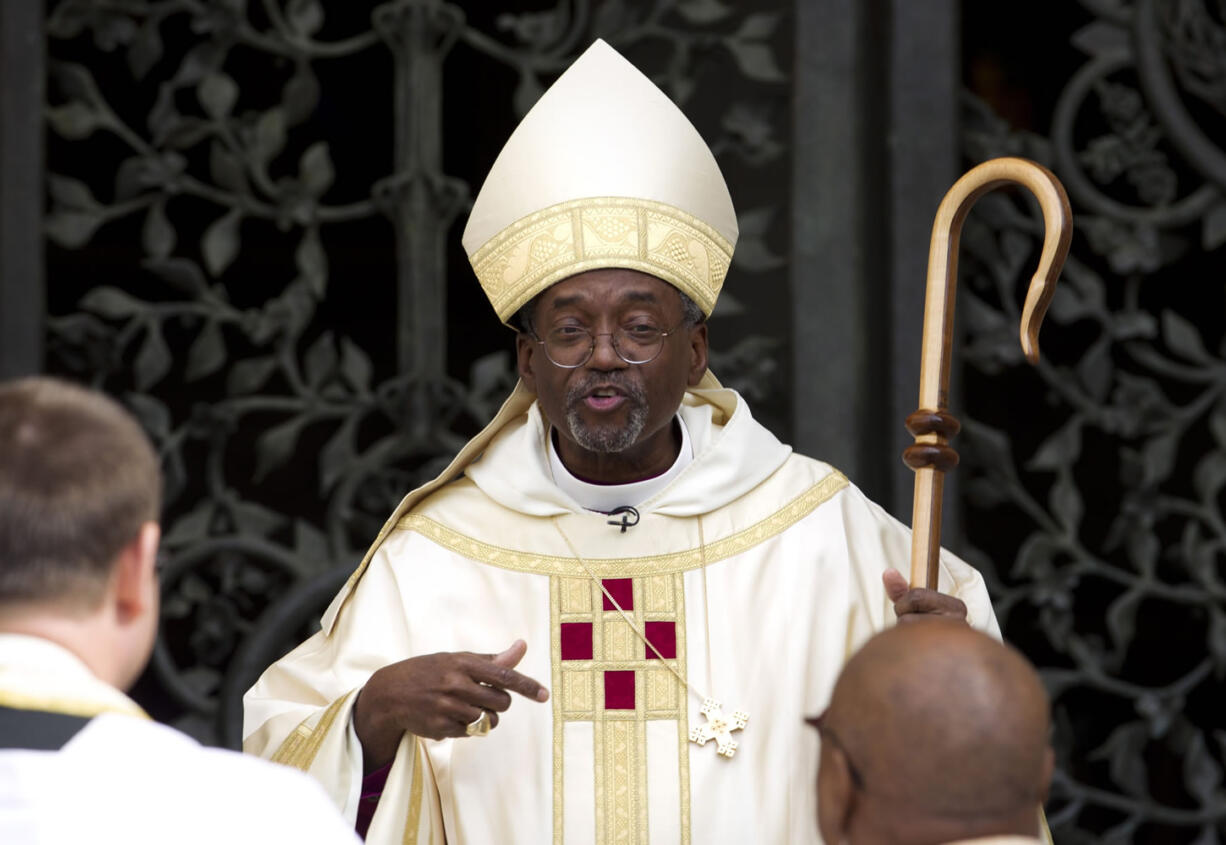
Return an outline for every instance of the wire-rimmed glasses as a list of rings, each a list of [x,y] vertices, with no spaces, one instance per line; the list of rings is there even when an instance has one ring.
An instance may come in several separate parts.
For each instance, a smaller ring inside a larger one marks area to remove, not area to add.
[[[657,358],[663,349],[664,339],[674,333],[684,324],[684,321],[665,331],[645,322],[618,328],[612,332],[595,333],[582,326],[566,325],[555,327],[545,334],[544,338],[534,337],[535,342],[542,345],[549,360],[558,367],[569,369],[581,367],[590,360],[599,337],[610,337],[613,350],[623,362],[633,365],[641,365],[649,363]]]

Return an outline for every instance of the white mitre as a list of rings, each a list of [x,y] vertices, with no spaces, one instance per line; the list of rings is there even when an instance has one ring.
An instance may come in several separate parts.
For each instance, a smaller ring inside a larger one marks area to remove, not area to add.
[[[462,241],[480,283],[504,324],[534,296],[560,280],[587,270],[611,267],[636,269],[667,281],[691,297],[706,315],[712,311],[732,258],[739,227],[728,189],[712,153],[690,121],[652,82],[605,42],[598,39],[556,80],[519,124],[498,156],[475,201]]]

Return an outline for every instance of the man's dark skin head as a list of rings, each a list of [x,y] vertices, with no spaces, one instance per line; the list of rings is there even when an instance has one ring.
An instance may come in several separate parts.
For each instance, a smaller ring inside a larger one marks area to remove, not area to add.
[[[1047,696],[1035,671],[1018,652],[963,624],[941,619],[925,619],[915,624],[895,627],[875,636],[844,667],[820,724],[822,747],[818,781],[819,823],[824,840],[831,843],[925,845],[991,835],[1038,836],[1038,810],[1046,795],[1052,772]]]
[[[676,459],[680,442],[673,420],[688,387],[696,386],[707,370],[707,324],[688,322],[678,290],[660,279],[634,270],[610,268],[585,272],[569,278],[544,291],[532,305],[530,328],[517,336],[518,370],[526,386],[537,394],[541,410],[558,433],[557,445],[562,461],[573,474],[593,483],[620,484],[648,478],[664,473]],[[586,363],[570,370],[556,365],[547,356],[539,340],[559,326],[579,326],[597,335],[595,348]],[[670,331],[657,358],[645,364],[629,364],[615,353],[610,333],[641,323]]]

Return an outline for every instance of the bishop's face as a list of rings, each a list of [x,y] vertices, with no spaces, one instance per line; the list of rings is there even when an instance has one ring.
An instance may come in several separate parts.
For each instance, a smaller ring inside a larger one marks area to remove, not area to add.
[[[683,311],[677,289],[657,278],[637,271],[617,268],[588,271],[559,282],[538,297],[533,318],[534,335],[521,334],[517,341],[519,372],[527,387],[535,392],[545,417],[557,429],[559,454],[568,469],[581,478],[600,483],[621,483],[651,477],[666,471],[676,458],[680,437],[671,424],[688,386],[697,385],[707,367],[707,333],[705,324],[694,326],[682,325]],[[588,361],[574,368],[562,368],[551,361],[541,341],[558,329],[573,332],[581,328],[595,336],[595,346]],[[629,364],[613,348],[613,333],[648,326],[667,331],[658,356],[646,364]]]

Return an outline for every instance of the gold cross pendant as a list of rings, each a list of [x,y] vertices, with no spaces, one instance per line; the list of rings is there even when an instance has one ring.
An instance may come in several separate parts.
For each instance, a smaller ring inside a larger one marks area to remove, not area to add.
[[[700,711],[708,719],[707,724],[690,729],[689,739],[702,747],[708,740],[715,739],[717,743],[717,754],[732,759],[739,744],[731,738],[731,731],[744,729],[749,717],[747,713],[738,710],[733,712],[730,717],[724,715],[719,701],[706,697]]]

